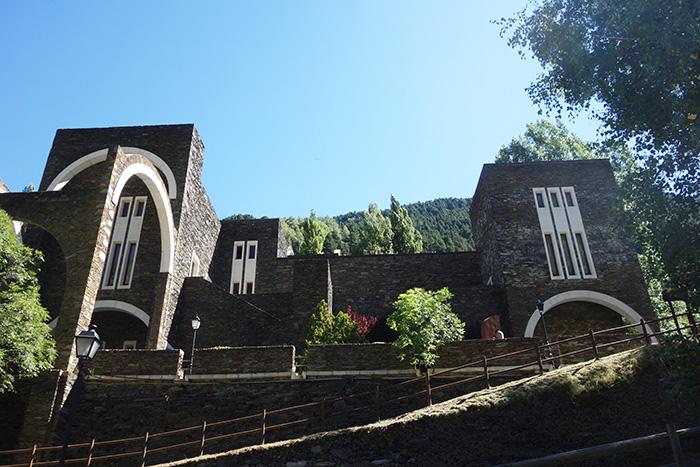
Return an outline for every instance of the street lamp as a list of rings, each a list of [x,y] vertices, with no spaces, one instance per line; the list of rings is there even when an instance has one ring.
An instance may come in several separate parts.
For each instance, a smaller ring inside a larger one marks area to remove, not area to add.
[[[72,397],[71,405],[69,415],[66,426],[64,441],[60,461],[60,466],[63,467],[65,464],[72,426],[75,416],[75,412],[79,395],[84,379],[84,370],[88,363],[95,355],[101,344],[101,340],[95,330],[96,326],[91,324],[88,330],[82,332],[75,337],[76,347],[76,354],[79,360],[78,365],[78,374],[77,379],[71,391]]]
[[[550,361],[552,365],[556,370],[557,365],[554,361],[546,328],[544,313],[544,303],[539,299],[536,305],[539,312],[543,330],[545,340],[547,353],[547,357]]]
[[[189,364],[189,374],[192,375],[194,353],[196,337],[197,330],[199,329],[201,322],[199,317],[197,315],[191,320],[191,324],[193,331],[192,348],[191,352],[191,356]]]

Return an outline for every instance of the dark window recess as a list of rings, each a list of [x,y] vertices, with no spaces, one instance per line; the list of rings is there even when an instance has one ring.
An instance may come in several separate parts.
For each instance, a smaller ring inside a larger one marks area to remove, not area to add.
[[[233,294],[239,294],[240,292],[240,283],[236,282],[234,282],[233,285]]]
[[[254,245],[250,245],[249,250],[249,259],[255,259],[255,254],[256,246]]]
[[[583,269],[585,275],[591,275],[592,273],[585,247],[581,233],[576,233],[575,235],[581,257],[581,261]]]
[[[137,209],[136,216],[142,216],[144,211],[145,206],[145,202],[141,201],[140,201],[137,206]]]
[[[551,270],[554,277],[560,276],[561,274],[558,268],[556,254],[551,234],[545,234],[545,239],[547,250],[549,255]]]
[[[575,275],[575,271],[570,249],[568,241],[568,238],[566,234],[561,234],[560,237],[567,269],[568,275]]]
[[[124,274],[122,282],[122,285],[129,285],[130,281],[130,277],[133,269],[135,257],[136,248],[137,244],[133,242],[129,244],[128,249],[126,255],[126,265],[124,269]]]
[[[238,260],[243,258],[243,246],[241,245],[237,245],[236,248],[236,259]]]
[[[574,205],[572,193],[568,191],[567,191],[563,194],[565,194],[566,202],[568,206],[573,207]]]
[[[541,193],[536,193],[537,206],[540,208],[543,208],[544,206],[543,194]]]
[[[551,192],[550,194],[552,202],[552,206],[556,208],[560,207],[558,197],[556,193],[555,192]]]
[[[110,264],[107,280],[107,285],[111,286],[114,285],[114,282],[117,271],[117,268],[121,251],[121,244],[116,242],[113,246],[114,250],[111,263]]]
[[[130,202],[125,202],[122,207],[121,217],[127,217],[129,213]]]
[[[247,282],[246,285],[246,294],[252,294],[253,292],[253,283],[251,282]]]

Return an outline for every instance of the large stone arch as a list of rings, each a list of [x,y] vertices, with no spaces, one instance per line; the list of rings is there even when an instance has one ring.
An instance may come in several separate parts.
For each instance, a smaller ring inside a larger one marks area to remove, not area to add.
[[[558,294],[544,301],[544,312],[545,314],[559,305],[577,301],[595,303],[606,307],[614,311],[631,323],[639,323],[643,318],[641,315],[628,305],[621,301],[609,295],[598,292],[586,290],[574,290]],[[533,337],[535,329],[540,319],[539,311],[534,309],[527,324],[524,337]],[[653,333],[653,331],[649,326],[645,324],[648,333]],[[640,327],[639,331],[642,331]]]
[[[173,215],[171,206],[169,201],[162,181],[156,172],[151,167],[139,162],[127,165],[116,182],[111,198],[115,206],[119,204],[119,198],[124,187],[129,179],[135,176],[139,177],[144,183],[148,189],[154,201],[159,221],[161,238],[161,255],[160,272],[165,272],[172,273],[174,265],[175,237],[175,232]]]
[[[52,181],[48,186],[47,191],[60,191],[74,177],[84,170],[96,164],[103,162],[107,159],[108,152],[108,148],[104,148],[93,152],[82,157],[72,163],[62,170]],[[177,186],[174,175],[172,171],[165,161],[155,154],[147,150],[135,147],[123,147],[122,149],[127,156],[132,154],[143,155],[166,176],[168,197],[174,200],[177,196]]]

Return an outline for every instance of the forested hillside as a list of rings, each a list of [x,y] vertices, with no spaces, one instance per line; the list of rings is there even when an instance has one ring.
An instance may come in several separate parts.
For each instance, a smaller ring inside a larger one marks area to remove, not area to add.
[[[435,200],[404,205],[417,231],[421,234],[423,243],[423,252],[439,252],[470,251],[474,249],[469,213],[471,199],[463,198],[443,198]],[[360,241],[364,227],[365,212],[352,212],[332,217],[321,217],[315,218],[325,226],[326,236],[323,245],[323,253],[331,253],[339,248],[343,254],[363,254]],[[282,222],[285,235],[295,252],[299,252],[303,241],[302,225],[309,218],[285,217]],[[228,216],[226,219],[249,219],[254,218],[248,214]],[[381,213],[388,218],[391,210],[385,210]]]

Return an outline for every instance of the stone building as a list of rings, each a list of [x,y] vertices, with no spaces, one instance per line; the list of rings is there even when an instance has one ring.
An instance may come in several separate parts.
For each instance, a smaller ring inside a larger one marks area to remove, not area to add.
[[[608,160],[485,165],[472,204],[471,219],[477,251],[374,256],[294,256],[283,235],[279,219],[219,221],[201,182],[204,147],[193,124],[180,125],[58,130],[37,193],[0,193],[0,207],[27,226],[23,235],[25,242],[44,251],[46,260],[42,273],[42,301],[50,312],[59,355],[56,365],[65,379],[76,365],[73,336],[95,323],[107,349],[187,349],[191,341],[190,319],[197,313],[203,323],[197,335],[198,347],[230,346],[303,345],[313,311],[320,300],[326,300],[334,311],[351,307],[358,312],[387,318],[398,295],[414,286],[433,290],[447,286],[454,295],[451,308],[467,325],[467,338],[480,338],[483,320],[498,315],[505,337],[530,337],[539,335],[537,300],[544,301],[550,336],[574,335],[600,329],[654,317],[633,245],[613,224],[612,204],[616,186]]]

